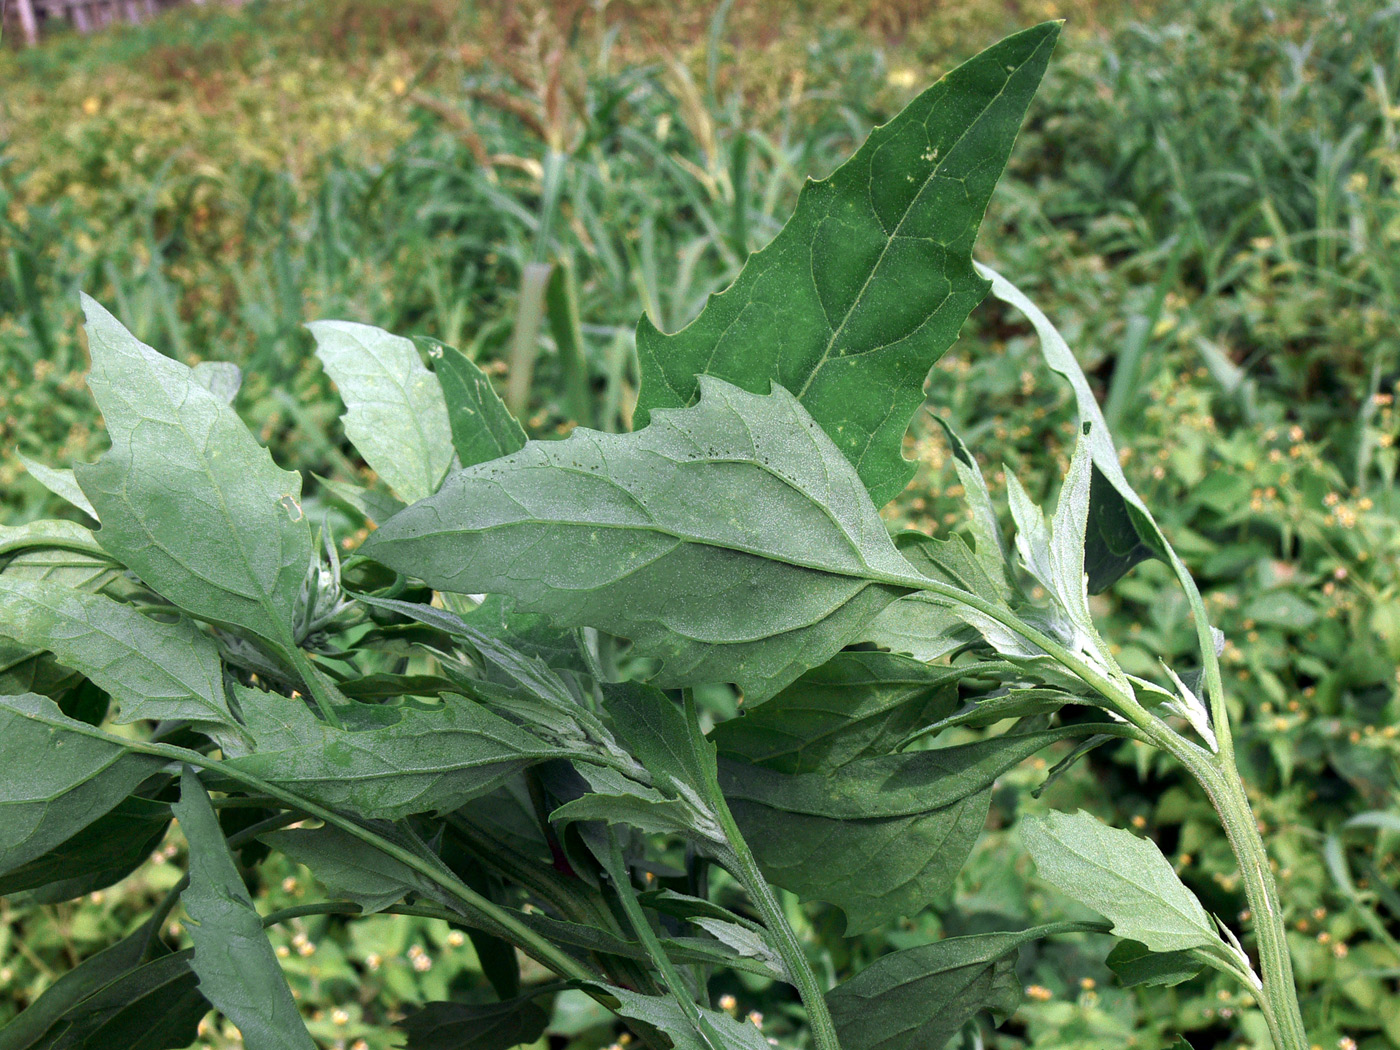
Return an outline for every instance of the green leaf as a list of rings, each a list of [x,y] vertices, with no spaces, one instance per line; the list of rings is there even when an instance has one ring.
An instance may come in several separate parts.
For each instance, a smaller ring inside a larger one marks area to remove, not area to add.
[[[1137,564],[1153,555],[1168,559],[1169,546],[1148,509],[1126,479],[1108,427],[1092,391],[1069,346],[1042,311],[1012,283],[986,266],[976,264],[977,272],[991,281],[992,295],[1025,313],[1035,329],[1047,364],[1070,383],[1074,391],[1081,432],[1086,424],[1090,425],[1085,439],[1094,469],[1090,484],[1087,541],[1084,553],[1089,593],[1099,594]]]
[[[301,701],[239,688],[240,703],[255,744],[253,753],[226,760],[235,768],[279,784],[307,798],[369,818],[395,820],[410,814],[452,811],[533,762],[560,757],[560,749],[539,740],[473,701],[448,696],[439,706],[387,708],[367,705],[339,710],[348,727],[357,719],[376,719],[362,728],[337,728],[318,720]]]
[[[52,700],[33,694],[0,697],[0,767],[5,771],[0,780],[0,872],[9,872],[49,852],[116,807],[134,788],[165,765],[164,759],[130,753],[120,745],[88,736],[91,727],[66,717]]]
[[[442,388],[423,363],[412,341],[369,325],[338,321],[318,321],[307,324],[317,344],[316,353],[348,408],[342,420],[346,434],[369,466],[402,499],[411,503],[435,492],[451,465],[453,452],[452,435]]]
[[[768,247],[752,256],[732,286],[711,298],[697,320],[676,335],[663,335],[644,317],[636,339],[642,379],[635,419],[643,427],[655,409],[688,405],[695,399],[697,375],[712,375],[760,394],[774,381],[794,392],[857,470],[877,506],[890,501],[913,477],[914,468],[901,454],[901,441],[923,396],[923,384],[931,367],[953,342],[969,312],[986,294],[988,284],[973,273],[971,252],[981,219],[1060,31],[1059,23],[1046,23],[1006,38],[948,74],[872,135],[850,160],[825,180],[805,186],[791,220]]]
[[[52,903],[73,898],[113,884],[146,862],[163,837],[170,821],[170,810],[167,804],[133,796],[124,799],[109,811],[42,855],[0,876],[0,897],[27,890],[37,891],[30,898],[37,903]]]
[[[203,361],[194,365],[191,370],[191,375],[198,383],[225,403],[232,404],[241,386],[242,380],[242,371],[235,363],[220,361]]]
[[[537,1041],[548,1026],[549,1016],[528,997],[503,1002],[483,1004],[448,1002],[430,1002],[396,1023],[407,1035],[405,1050],[505,1050]]]
[[[1113,922],[1116,936],[1139,942],[1155,952],[1167,952],[1204,947],[1213,948],[1221,943],[1214,925],[1195,895],[1183,884],[1155,843],[1122,829],[1114,829],[1082,811],[1074,814],[1053,813],[1023,820],[1020,833],[1042,879]]]
[[[405,504],[384,490],[359,486],[313,474],[319,484],[325,488],[333,498],[357,511],[363,518],[376,524],[385,521],[404,508]]]
[[[699,1016],[713,1035],[702,1036],[681,1006],[673,997],[644,995],[620,987],[599,984],[594,986],[619,1002],[616,1011],[623,1017],[649,1025],[672,1039],[673,1050],[771,1050],[757,1026],[747,1021],[739,1021],[725,1013],[696,1007]],[[720,1039],[720,1045],[715,1045],[714,1037]]]
[[[62,469],[50,467],[21,453],[16,454],[32,477],[51,492],[83,511],[95,520],[98,515],[79,486],[71,469]]]
[[[939,667],[896,654],[875,652],[843,652],[806,674],[761,706],[716,727],[711,736],[721,752],[786,773],[834,771],[858,758],[887,753],[916,727],[931,724],[951,714],[958,703],[957,685],[964,676],[977,673],[977,665],[959,668]]]
[[[855,640],[873,614],[920,581],[894,546],[852,468],[791,395],[778,387],[768,396],[751,395],[718,380],[703,379],[703,400],[694,408],[656,412],[648,429],[624,436],[577,430],[564,441],[532,442],[516,454],[452,474],[438,494],[405,510],[372,534],[359,551],[442,591],[509,593],[522,611],[548,614],[560,626],[591,626],[632,639],[637,653],[664,661],[655,683],[666,686],[715,681],[736,682],[756,704]]]
[[[1198,952],[1193,950],[1181,950],[1170,952],[1156,952],[1137,942],[1125,940],[1119,942],[1108,955],[1106,961],[1123,986],[1149,985],[1174,986],[1196,976],[1205,965]]]
[[[925,662],[936,661],[977,641],[978,633],[968,622],[962,610],[955,609],[937,595],[920,592],[903,596],[885,608],[863,632],[862,639]],[[907,529],[895,536],[896,546],[913,569],[921,575],[968,590],[1009,611],[1002,596],[1003,588],[988,577],[982,564],[961,537],[941,540]]]
[[[50,651],[59,663],[77,671],[114,697],[120,706],[119,723],[142,719],[186,719],[232,727],[237,725],[228,707],[216,643],[185,618],[160,622],[108,597],[38,580],[12,580],[0,575],[0,633],[30,647]]]
[[[186,766],[181,779],[181,799],[172,807],[190,846],[190,883],[180,897],[188,917],[187,929],[194,946],[193,968],[203,995],[241,1030],[243,1044],[251,1050],[315,1050],[267,937],[259,915],[236,868],[208,796],[195,774]]]
[[[976,459],[959,436],[942,417],[933,416],[943,430],[953,454],[954,465],[971,511],[971,530],[974,540],[974,550],[988,577],[997,584],[997,594],[1004,600],[1009,600],[1013,593],[1009,556],[1002,535],[997,513],[984,477]]]
[[[518,452],[527,442],[525,431],[496,393],[488,377],[459,350],[433,339],[418,337],[416,341],[425,348],[445,399],[453,446],[462,467],[468,467]]]
[[[296,862],[305,865],[326,888],[332,898],[342,898],[359,904],[364,914],[378,912],[401,900],[411,890],[431,897],[435,895],[413,869],[337,827],[325,825],[319,828],[281,830],[262,834],[261,840]]]
[[[295,646],[293,623],[298,595],[313,554],[311,535],[300,504],[301,476],[278,468],[228,404],[200,384],[187,367],[140,343],[94,300],[83,297],[92,367],[88,381],[104,417],[112,448],[95,464],[76,467],[77,479],[103,523],[97,537],[103,548],[171,602],[203,620],[245,629],[288,650]]]
[[[97,1050],[110,1047],[134,1050],[183,1050],[197,1040],[199,1022],[210,1011],[209,1003],[198,990],[196,977],[190,967],[191,951],[172,953],[143,926],[117,944],[89,958],[60,977],[33,1004],[0,1031],[0,1050]]]
[[[940,1050],[976,1013],[986,1010],[1003,1019],[1019,1006],[1023,994],[1015,968],[1018,949],[1025,944],[1053,933],[1097,928],[1091,924],[1061,923],[1022,931],[949,938],[882,956],[854,977],[827,993],[826,997],[843,1050]]]

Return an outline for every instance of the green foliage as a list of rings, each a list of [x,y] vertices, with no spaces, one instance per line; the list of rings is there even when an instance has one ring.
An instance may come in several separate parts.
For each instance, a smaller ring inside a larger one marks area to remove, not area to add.
[[[310,905],[266,930],[317,1039],[387,1045],[384,1005],[428,1001],[420,1032],[564,1036],[589,1049],[614,1041],[608,989],[639,989],[630,1008],[687,1039],[730,1031],[705,1012],[722,990],[765,1012],[764,1032],[785,1043],[820,1037],[820,1018],[791,997],[800,953],[846,988],[913,952],[885,1003],[890,1031],[925,1046],[989,1007],[1016,1020],[996,1034],[975,1020],[985,1046],[1167,1044],[1178,1028],[1216,1041],[1227,1026],[1261,1046],[1269,1036],[1237,968],[1197,976],[1199,956],[1059,935],[963,971],[973,995],[936,964],[962,940],[1059,917],[1064,901],[1030,881],[1011,825],[1052,761],[1047,803],[1149,826],[1207,912],[1236,915],[1242,874],[1204,798],[1100,709],[1134,698],[1185,741],[1178,760],[1239,761],[1276,857],[1312,1042],[1397,1043],[1389,829],[1344,819],[1393,798],[1393,563],[1389,375],[1374,338],[1386,298],[1387,132],[1362,52],[1385,43],[1385,20],[1343,43],[1344,16],[1256,24],[1246,2],[1206,17],[1068,42],[986,225],[999,269],[1034,287],[1093,369],[1086,381],[1061,337],[1008,281],[995,295],[1024,313],[1074,397],[1048,383],[1020,315],[993,303],[936,372],[930,393],[954,430],[950,476],[930,421],[915,418],[912,449],[929,469],[886,517],[933,533],[972,511],[972,545],[898,533],[899,575],[923,575],[831,658],[799,650],[782,676],[745,681],[735,669],[672,678],[674,639],[650,649],[582,593],[556,628],[501,597],[440,591],[334,552],[398,513],[402,471],[488,467],[567,422],[627,430],[637,379],[648,407],[647,361],[634,371],[627,331],[642,306],[662,329],[679,329],[775,229],[806,171],[823,172],[891,108],[884,68],[857,47],[814,46],[805,71],[817,87],[777,115],[720,104],[726,70],[689,96],[683,73],[613,75],[601,61],[563,95],[589,115],[546,180],[450,140],[450,109],[423,107],[401,153],[327,162],[296,183],[229,167],[217,195],[103,175],[152,205],[104,233],[95,261],[74,264],[73,208],[105,209],[80,193],[56,205],[10,183],[11,284],[36,271],[41,283],[0,328],[3,347],[42,337],[59,367],[11,397],[7,436],[64,464],[93,446],[62,293],[80,273],[135,331],[193,365],[182,378],[233,404],[278,462],[328,474],[305,494],[303,555],[273,603],[290,614],[292,644],[170,592],[85,529],[60,523],[0,533],[0,588],[64,602],[13,602],[0,639],[4,692],[50,694],[64,711],[63,736],[145,709],[117,738],[172,747],[110,810],[54,807],[53,849],[0,876],[16,906],[94,898],[18,914],[28,954],[9,954],[31,999],[60,969],[132,928],[179,872],[157,862],[104,895],[152,849],[169,813],[169,760],[203,755],[221,766],[202,773],[263,910]],[[392,411],[343,382],[347,423],[383,412],[347,446],[322,434],[338,412],[298,326],[308,308],[472,341],[465,354],[380,333],[409,379]],[[136,1045],[156,1002],[172,1007],[168,1046],[187,1046],[205,1002],[159,906],[143,953],[84,1014],[110,1045]],[[517,424],[492,391],[524,261],[552,270],[533,415]],[[463,78],[464,108],[494,154],[532,158],[543,140],[485,99],[532,88],[486,71]],[[561,974],[585,966],[563,992],[527,961],[523,1001],[489,953],[514,941]],[[1225,759],[1204,758],[1217,730],[1211,622],[1226,632],[1219,668],[1237,724]],[[551,557],[561,579],[595,555],[562,533],[516,559],[527,580]],[[1149,549],[1170,559],[1163,532],[1204,585],[1205,603],[1176,598],[1164,565],[1136,564]],[[695,742],[713,724],[732,832],[707,789]],[[1220,151],[1169,111],[1251,119]],[[859,474],[901,479],[904,415]],[[632,874],[609,878],[593,820],[617,827]],[[625,617],[642,617],[687,593],[659,586],[617,600]],[[38,465],[36,480],[94,517],[72,474]],[[862,1000],[845,1021],[832,995],[842,1045],[856,1045],[877,1008]],[[120,254],[146,221],[169,238],[141,263]],[[58,503],[23,483],[5,489],[22,518]],[[727,379],[764,401],[775,376],[765,367]],[[703,336],[719,305],[672,338],[641,330],[657,347]],[[802,397],[804,410],[843,452],[839,419]],[[838,410],[896,387],[845,381]],[[302,818],[324,806],[309,826],[239,839],[240,830]],[[71,1007],[48,994],[24,1015],[35,1026]],[[217,346],[245,371],[195,362],[189,349]],[[1107,378],[1106,418],[1128,442],[1115,451],[1093,399]],[[652,939],[622,912],[632,879]],[[1101,865],[1117,847],[1097,838],[1079,854]],[[963,781],[962,756],[1004,756]],[[768,879],[801,897],[764,908]],[[1010,545],[997,505],[1009,497],[1019,533]],[[216,214],[202,234],[183,219],[212,202]],[[981,597],[982,609],[950,603],[949,588]],[[1061,483],[1054,515],[1034,505]],[[364,91],[393,66],[373,61]]]

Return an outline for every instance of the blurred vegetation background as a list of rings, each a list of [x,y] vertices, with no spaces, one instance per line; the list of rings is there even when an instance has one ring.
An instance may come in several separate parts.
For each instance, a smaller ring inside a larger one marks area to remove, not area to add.
[[[106,444],[86,389],[77,290],[96,295],[144,340],[183,360],[231,359],[246,373],[236,405],[283,465],[359,484],[372,480],[339,436],[340,403],[313,358],[303,321],[339,317],[454,343],[489,370],[535,436],[628,427],[636,383],[632,327],[644,310],[666,331],[682,326],[784,222],[804,177],[821,177],[938,74],[1005,34],[1049,17],[1067,18],[1067,32],[982,231],[978,254],[1024,287],[1061,328],[1099,388],[1131,477],[1197,575],[1226,641],[1242,764],[1279,873],[1310,1033],[1325,1050],[1400,1049],[1400,496],[1396,490],[1400,335],[1400,10],[1391,0],[976,0],[938,5],[909,0],[450,3],[446,0],[255,0],[240,8],[187,7],[144,24],[0,56],[0,522],[75,514],[29,476],[18,452],[56,466],[94,457]],[[1018,812],[1079,806],[1155,837],[1208,908],[1249,928],[1233,860],[1204,800],[1168,765],[1127,744],[1100,749],[1034,799],[1048,764],[1040,758],[1005,778],[983,841],[948,903],[895,931],[846,940],[828,908],[792,909],[828,973],[931,937],[1061,916],[1072,906],[1037,881],[1013,831]],[[279,927],[275,942],[315,1035],[326,1047],[381,1050],[400,1041],[391,1026],[402,1006],[483,988],[470,943],[435,921],[382,916],[352,923],[330,916]],[[1268,1045],[1262,1022],[1214,971],[1174,988],[1119,989],[1103,964],[1102,939],[1049,943],[1023,956],[1027,1002],[1001,1031],[966,1046],[1156,1050],[1184,1032],[1195,1048]],[[930,378],[929,406],[961,431],[998,489],[1013,470],[1037,498],[1052,493],[1069,458],[1070,394],[1041,364],[1026,324],[989,301]],[[128,931],[178,876],[178,835],[140,875],[75,903],[0,899],[0,1024],[78,961]],[[1189,661],[1188,615],[1161,566],[1147,563],[1095,602],[1127,671],[1153,675],[1158,658]],[[908,447],[923,469],[889,517],[944,535],[965,525],[957,480],[933,419],[920,417]],[[549,1046],[594,1050],[620,1039],[609,1019],[566,992],[556,1004]],[[737,979],[725,1002],[783,1040],[792,1029],[784,990]],[[253,875],[269,908],[315,893],[307,872],[289,865]],[[201,1046],[234,1048],[237,1032],[211,1018]]]

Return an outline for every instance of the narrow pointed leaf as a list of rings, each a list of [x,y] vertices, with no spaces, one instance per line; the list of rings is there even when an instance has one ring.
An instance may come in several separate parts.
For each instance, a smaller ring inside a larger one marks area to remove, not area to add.
[[[311,535],[301,507],[301,475],[278,468],[229,405],[198,382],[189,368],[140,343],[94,300],[83,297],[92,367],[88,383],[103,413],[112,448],[95,464],[76,467],[77,479],[103,522],[97,537],[102,547],[170,601],[201,619],[242,628],[287,648],[294,644],[292,623],[297,599],[312,553]]]
[[[915,727],[933,723],[951,714],[957,704],[957,682],[977,669],[939,667],[896,654],[873,652],[844,652],[807,673],[762,706],[716,727],[711,735],[721,752],[786,773],[833,771],[860,757],[887,753]]]
[[[1015,969],[1018,950],[1026,943],[1053,933],[1095,928],[1091,924],[1063,923],[1011,933],[996,933],[950,938],[882,956],[856,976],[827,993],[827,999],[843,1050],[939,1050],[976,1014],[984,1010],[1003,1020],[1021,1003],[1022,991]]]
[[[1069,896],[1111,920],[1117,936],[1139,942],[1155,952],[1167,952],[1220,945],[1215,926],[1195,895],[1183,884],[1156,844],[1122,829],[1114,829],[1082,811],[1074,814],[1055,813],[1023,820],[1021,836],[1035,863],[1039,876]]]
[[[978,227],[1059,33],[1059,23],[1045,23],[1007,38],[948,74],[872,135],[853,157],[827,179],[805,186],[791,220],[768,247],[752,256],[733,285],[712,298],[694,322],[676,335],[663,335],[644,317],[637,330],[642,381],[635,421],[642,427],[655,409],[687,405],[696,398],[696,375],[713,375],[760,394],[772,380],[794,392],[858,471],[877,506],[890,501],[912,478],[914,467],[902,457],[901,441],[922,399],[927,372],[955,339],[970,310],[986,295],[987,283],[973,272],[971,254]]]
[[[316,352],[348,408],[342,419],[346,434],[367,463],[400,498],[411,503],[434,492],[452,463],[453,445],[443,393],[436,377],[425,367],[413,342],[372,326],[342,321],[318,321],[307,325],[317,343]]]
[[[673,686],[705,681],[734,681],[757,703],[856,639],[870,618],[899,594],[918,585],[909,563],[898,553],[853,469],[792,396],[779,387],[767,396],[752,395],[719,380],[704,379],[702,401],[693,408],[656,412],[648,429],[624,436],[577,430],[565,441],[532,442],[517,454],[454,473],[437,494],[403,511],[371,536],[359,551],[442,591],[509,593],[522,611],[548,614],[560,626],[591,626],[632,639],[637,653],[664,661],[655,684]]]
[[[16,454],[33,478],[50,491],[84,512],[96,520],[97,514],[78,484],[72,470],[50,467],[21,453]]]
[[[262,925],[262,921],[235,866],[209,798],[198,778],[187,767],[182,776],[181,799],[172,807],[190,846],[190,883],[180,897],[188,917],[187,928],[194,946],[193,968],[203,995],[238,1027],[249,1050],[315,1050]]]
[[[378,708],[368,705],[341,712],[348,725],[355,714],[376,720],[362,728],[338,729],[318,720],[301,701],[241,689],[241,705],[255,743],[253,753],[229,760],[235,767],[284,786],[308,798],[370,818],[394,820],[410,814],[451,811],[533,762],[560,757],[560,749],[536,738],[478,704],[451,696],[435,707]]]
[[[436,340],[420,337],[417,342],[425,347],[444,396],[453,445],[461,466],[468,467],[517,452],[526,444],[527,438],[524,429],[506,407],[484,372],[458,350]]]
[[[130,606],[99,594],[91,594],[58,584],[0,577],[0,633],[25,645],[51,652],[59,663],[80,673],[110,694],[119,703],[119,723],[145,719],[187,719],[229,726],[236,725],[227,703],[217,645],[188,620],[156,621]]]
[[[0,780],[0,872],[7,872],[40,857],[109,812],[146,779],[165,765],[164,759],[131,753],[118,744],[91,737],[91,727],[66,717],[52,700],[32,694],[0,697],[0,767],[5,771]]]

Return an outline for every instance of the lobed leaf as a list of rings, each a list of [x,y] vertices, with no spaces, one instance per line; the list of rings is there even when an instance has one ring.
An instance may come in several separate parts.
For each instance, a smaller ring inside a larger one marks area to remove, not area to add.
[[[924,395],[923,384],[931,367],[953,342],[969,312],[986,295],[987,283],[973,272],[971,253],[979,225],[1059,33],[1059,23],[1045,23],[1009,37],[950,72],[869,137],[865,144],[828,179],[805,186],[792,217],[772,243],[751,258],[731,287],[711,298],[698,318],[679,333],[664,336],[644,317],[636,333],[641,385],[635,420],[643,427],[656,409],[689,405],[696,397],[698,375],[715,376],[759,394],[774,382],[792,391],[855,467],[877,506],[886,503],[905,487],[915,470],[900,452],[903,436]]]
[[[763,397],[707,377],[696,407],[656,412],[648,429],[623,436],[578,429],[564,441],[532,442],[516,454],[452,474],[437,494],[406,509],[369,537],[359,552],[443,591],[510,594],[523,612],[548,614],[559,626],[587,625],[632,639],[637,653],[664,661],[655,683],[668,687],[708,681],[735,681],[756,704],[855,640],[871,617],[901,593],[918,587],[850,465],[792,395],[780,388]]]
[[[288,650],[295,645],[293,624],[298,596],[313,554],[310,531],[301,508],[301,475],[278,468],[231,407],[197,380],[190,369],[142,344],[93,299],[83,296],[92,365],[88,381],[104,417],[112,447],[94,464],[78,464],[76,478],[103,522],[97,538],[103,549],[138,575],[148,586],[197,618],[249,631]]]

